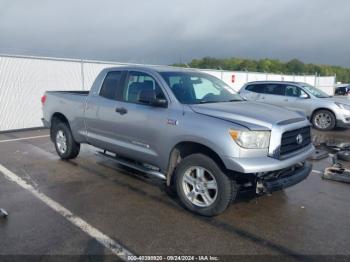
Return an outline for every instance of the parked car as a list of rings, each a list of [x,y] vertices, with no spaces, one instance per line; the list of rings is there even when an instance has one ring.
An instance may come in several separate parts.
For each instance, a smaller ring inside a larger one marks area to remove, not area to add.
[[[325,131],[334,129],[336,126],[341,127],[350,127],[350,100],[329,96],[324,92],[306,83],[275,81],[259,81],[257,82],[251,82],[244,85],[239,92],[243,98],[248,100],[266,103],[302,113],[306,115],[316,129],[325,130]]]
[[[346,96],[350,96],[350,85],[346,86],[337,87],[335,90],[335,94],[338,95]]]
[[[81,144],[86,143],[102,149],[103,155],[111,158],[119,163],[164,180],[167,186],[175,187],[180,200],[186,208],[201,215],[212,216],[221,213],[235,199],[240,188],[251,189],[260,194],[280,190],[298,183],[307,177],[311,171],[311,165],[305,161],[314,151],[310,134],[310,124],[306,118],[297,113],[272,106],[254,102],[245,101],[221,80],[195,70],[176,69],[169,67],[118,67],[103,70],[97,77],[90,91],[66,91],[46,92],[42,98],[43,108],[43,122],[48,127],[58,155],[63,159],[72,159],[78,156]]]

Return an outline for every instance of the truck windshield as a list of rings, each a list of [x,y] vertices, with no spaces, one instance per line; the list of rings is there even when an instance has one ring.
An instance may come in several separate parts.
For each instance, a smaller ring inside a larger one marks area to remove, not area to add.
[[[305,89],[314,96],[318,98],[326,98],[330,97],[329,95],[317,88],[316,88],[311,85],[304,83],[303,82],[302,87]]]
[[[222,81],[210,75],[202,73],[192,72],[160,72],[161,75],[167,83],[176,97],[181,103],[186,104],[190,104],[213,103],[225,102],[242,101],[243,99],[232,88]]]

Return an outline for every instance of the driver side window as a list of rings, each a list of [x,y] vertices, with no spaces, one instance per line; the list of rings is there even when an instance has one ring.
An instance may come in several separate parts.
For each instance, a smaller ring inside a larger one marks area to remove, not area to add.
[[[296,86],[286,86],[285,93],[286,96],[293,97],[304,97],[308,95],[303,91],[303,90]]]
[[[132,71],[128,75],[126,80],[125,87],[123,91],[122,100],[126,102],[135,103],[143,103],[139,101],[141,93],[141,92],[149,90],[154,90],[156,93],[156,98],[162,99],[166,99],[164,94],[157,82],[153,77],[145,73]]]

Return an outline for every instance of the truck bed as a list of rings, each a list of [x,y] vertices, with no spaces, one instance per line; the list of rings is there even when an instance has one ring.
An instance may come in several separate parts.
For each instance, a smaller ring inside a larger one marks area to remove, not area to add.
[[[48,123],[49,126],[51,123],[52,116],[57,113],[62,114],[69,122],[74,136],[78,141],[83,141],[84,137],[80,134],[85,134],[85,126],[84,119],[85,107],[87,99],[88,99],[89,91],[48,91],[45,93],[46,97],[46,101],[43,107],[44,111],[44,118]],[[78,138],[81,137],[81,139]]]

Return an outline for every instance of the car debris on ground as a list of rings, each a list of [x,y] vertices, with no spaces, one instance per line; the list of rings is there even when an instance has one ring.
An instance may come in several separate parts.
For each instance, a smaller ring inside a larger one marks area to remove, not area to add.
[[[349,142],[329,141],[321,143],[317,142],[318,141],[313,141],[314,145],[315,145],[316,149],[314,153],[310,158],[312,160],[320,160],[325,158],[330,154],[336,154],[337,158],[338,159],[344,161],[350,161],[350,144]]]
[[[333,141],[329,141],[325,143],[326,147],[339,151],[342,150],[346,150],[350,149],[350,143],[348,142],[339,142]]]
[[[330,141],[326,143],[326,147],[332,151],[332,152],[337,154],[337,158],[344,161],[350,161],[350,143],[348,142],[338,142]]]
[[[310,158],[310,160],[320,160],[329,157],[329,159],[332,164],[331,166],[326,168],[322,174],[322,178],[325,179],[330,180],[347,183],[350,183],[350,169],[344,168],[342,164],[338,160],[346,161],[350,161],[350,143],[327,141],[329,142],[323,143],[318,145],[314,153]]]
[[[1,208],[0,209],[0,218],[6,218],[8,215],[7,211]]]
[[[340,163],[337,163],[332,166],[327,168],[326,168],[322,176],[323,180],[324,179],[332,180],[340,182],[350,183],[350,169],[347,169],[343,167]]]
[[[343,150],[345,151],[341,151],[337,153],[338,160],[339,159],[345,161],[350,161],[350,150]]]
[[[310,158],[312,160],[320,160],[328,157],[329,155],[329,153],[328,152],[324,150],[316,149],[314,153]]]

